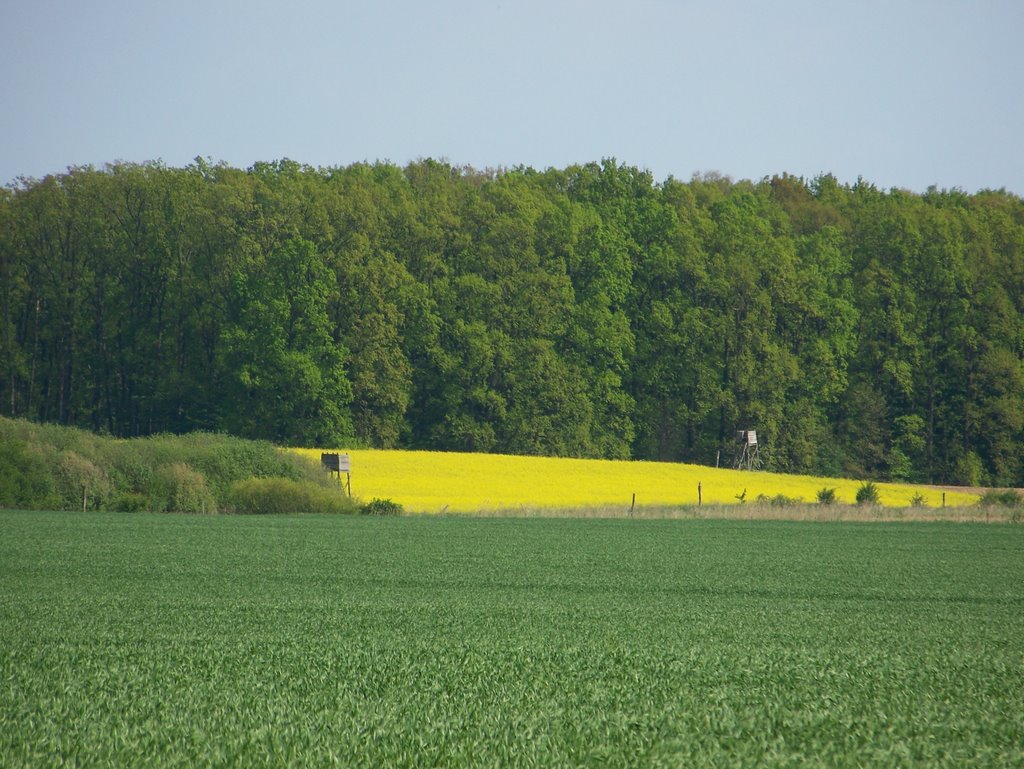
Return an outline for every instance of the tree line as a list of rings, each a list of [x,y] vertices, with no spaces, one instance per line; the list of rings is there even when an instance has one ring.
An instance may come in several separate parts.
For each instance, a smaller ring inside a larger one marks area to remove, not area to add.
[[[209,430],[314,447],[351,445],[731,463],[737,429],[757,429],[767,469],[868,478],[1024,486],[1024,201],[1005,191],[928,190],[925,194],[784,175],[752,183],[711,174],[656,182],[648,172],[611,160],[559,169],[476,170],[433,160],[312,168],[286,159],[240,169],[198,158],[185,168],[122,163],[17,181],[0,190],[0,407],[9,416],[74,425],[117,436]]]

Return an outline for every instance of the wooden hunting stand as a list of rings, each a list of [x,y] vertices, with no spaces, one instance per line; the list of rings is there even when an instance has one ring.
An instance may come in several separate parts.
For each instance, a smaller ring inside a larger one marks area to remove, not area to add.
[[[346,491],[347,495],[351,497],[350,457],[348,454],[330,453],[321,453],[321,460],[322,467],[332,474],[338,473],[339,482]],[[341,478],[342,473],[346,474],[344,483]]]
[[[762,466],[762,461],[759,454],[757,435],[755,430],[742,430],[736,432],[737,450],[737,456],[735,464],[735,469],[748,470],[759,470]]]

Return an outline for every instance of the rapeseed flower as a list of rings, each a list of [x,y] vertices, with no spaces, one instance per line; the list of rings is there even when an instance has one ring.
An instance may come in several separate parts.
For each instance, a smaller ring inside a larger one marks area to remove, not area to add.
[[[385,498],[398,502],[411,512],[436,513],[532,509],[629,508],[634,503],[639,507],[697,505],[699,487],[704,504],[737,504],[781,496],[813,504],[820,488],[835,488],[836,502],[852,504],[861,481],[745,471],[666,462],[604,460],[398,450],[293,449],[319,463],[321,451],[338,451],[351,456],[351,481],[353,494],[364,499]],[[901,484],[878,483],[881,505],[889,507],[909,507],[917,494],[926,506],[937,507],[943,505],[943,491],[931,488]],[[944,503],[950,506],[973,504],[978,496],[949,490]]]

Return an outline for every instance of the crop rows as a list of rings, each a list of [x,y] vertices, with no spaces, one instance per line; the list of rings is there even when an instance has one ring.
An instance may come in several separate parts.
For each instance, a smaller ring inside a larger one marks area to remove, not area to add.
[[[315,517],[235,518],[0,513],[0,765],[336,766],[1021,766],[1024,755],[1024,528],[939,524],[822,524],[737,521],[653,521]]]

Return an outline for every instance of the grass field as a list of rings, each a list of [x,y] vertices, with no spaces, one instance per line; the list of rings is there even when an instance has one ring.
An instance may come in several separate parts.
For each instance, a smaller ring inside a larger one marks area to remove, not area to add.
[[[375,497],[392,499],[414,512],[476,512],[492,510],[513,511],[527,509],[630,509],[635,494],[637,507],[644,509],[697,505],[699,483],[704,503],[736,506],[741,495],[749,505],[761,495],[772,499],[779,495],[813,504],[821,488],[833,488],[840,503],[853,504],[860,481],[732,470],[682,464],[391,450],[352,450],[351,455],[353,493],[366,499]],[[880,502],[887,507],[909,507],[915,495],[920,494],[926,507],[942,507],[944,491],[927,487],[879,483]],[[945,503],[951,507],[971,505],[978,501],[978,495],[948,490]],[[294,450],[319,464],[321,449],[298,449]]]
[[[0,766],[388,766],[687,766],[1023,766],[1024,753],[1024,527],[963,524],[844,524],[714,521],[295,516],[267,517],[32,513],[0,512]]]

